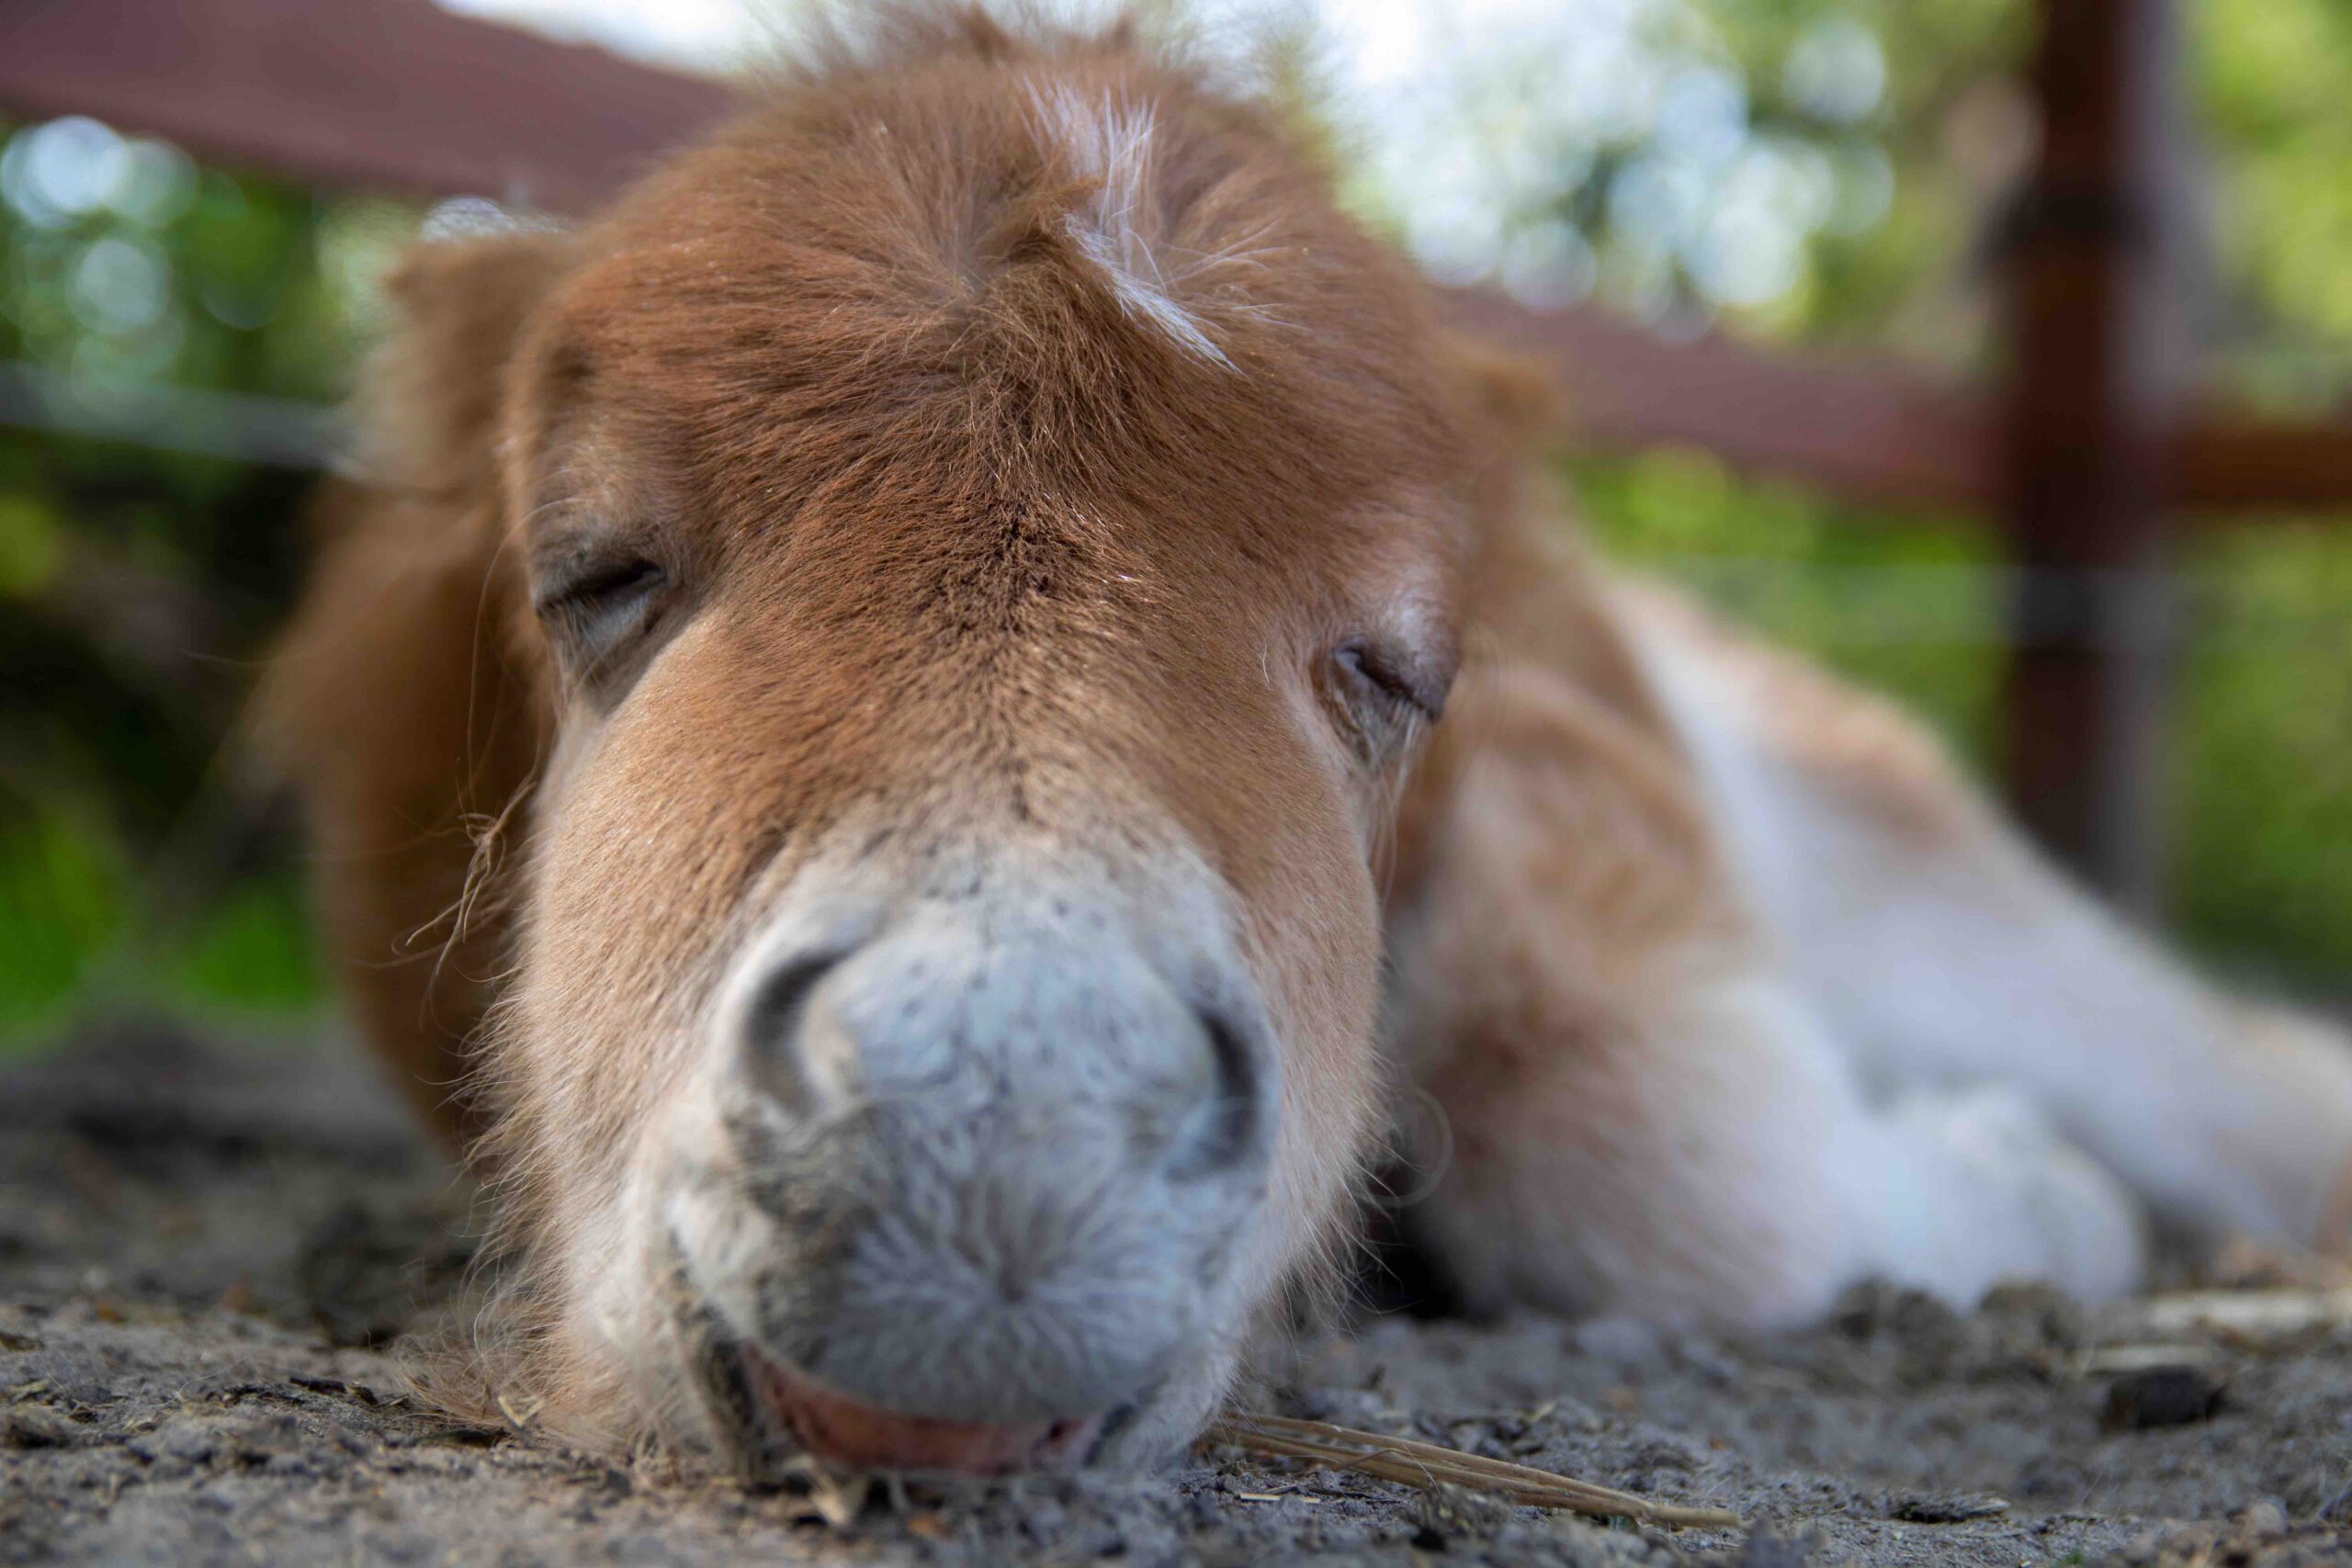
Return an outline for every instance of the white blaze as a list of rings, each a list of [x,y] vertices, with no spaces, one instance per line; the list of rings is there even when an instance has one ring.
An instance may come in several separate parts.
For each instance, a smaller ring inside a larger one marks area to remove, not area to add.
[[[1045,140],[1063,152],[1072,173],[1094,186],[1091,196],[1067,216],[1068,231],[1086,257],[1103,274],[1123,310],[1198,357],[1229,368],[1230,362],[1191,313],[1176,301],[1146,225],[1153,216],[1148,204],[1155,122],[1150,106],[1121,102],[1108,93],[1091,102],[1064,85],[1034,85],[1031,93]]]

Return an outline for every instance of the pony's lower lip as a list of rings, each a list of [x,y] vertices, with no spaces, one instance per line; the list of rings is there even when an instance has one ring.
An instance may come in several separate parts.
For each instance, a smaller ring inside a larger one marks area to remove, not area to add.
[[[1070,1468],[1084,1463],[1101,1438],[1108,1413],[1032,1423],[997,1424],[962,1421],[886,1411],[855,1401],[748,1346],[741,1349],[746,1384],[764,1414],[819,1458],[858,1469],[929,1470],[980,1474]]]

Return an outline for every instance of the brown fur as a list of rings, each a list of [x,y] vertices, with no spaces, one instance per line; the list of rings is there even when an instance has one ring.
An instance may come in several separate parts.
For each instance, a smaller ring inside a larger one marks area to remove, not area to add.
[[[1224,99],[1119,37],[1021,41],[956,16],[781,87],[573,235],[520,234],[419,251],[393,282],[403,324],[370,378],[367,471],[329,496],[327,549],[272,680],[273,730],[310,803],[334,954],[370,1038],[447,1134],[492,1129],[524,1360],[492,1373],[571,1431],[620,1441],[665,1427],[627,1387],[652,1344],[618,1355],[584,1298],[631,1263],[599,1233],[708,1049],[703,1032],[718,978],[796,876],[845,860],[912,884],[973,852],[1079,852],[1114,883],[1171,850],[1202,863],[1226,894],[1283,1058],[1272,1204],[1291,1217],[1293,1279],[1341,1249],[1348,1188],[1379,1129],[1384,921],[1390,1051],[1444,1112],[1459,1147],[1421,1221],[1476,1297],[1765,1318],[1814,1311],[1858,1269],[1906,1266],[1904,1224],[1870,1208],[1868,1170],[1823,1161],[1828,1138],[1881,1134],[1818,1039],[1642,644],[1675,643],[1760,721],[1760,754],[1830,820],[1831,851],[1886,872],[1870,897],[1930,880],[1999,986],[2018,983],[2015,932],[2041,919],[2141,992],[2154,961],[2110,934],[2003,832],[1914,726],[1803,666],[1741,643],[1657,592],[1611,583],[1565,537],[1523,459],[1549,406],[1526,371],[1440,333],[1426,288],[1344,218],[1263,110]],[[1073,227],[1102,175],[1053,133],[1054,104],[1077,116],[1150,109],[1152,151],[1119,220],[1209,351],[1136,310]],[[532,604],[570,557],[619,545],[668,574],[656,622],[610,669],[572,668]],[[1418,724],[1371,734],[1335,683],[1335,649],[1385,627],[1432,688],[1463,674],[1417,773]],[[2130,1219],[2065,1150],[2021,1174],[1965,1167],[1987,1214],[2079,1214],[2128,1268]],[[2330,1145],[2321,1055],[2301,1043],[2240,1123]],[[2052,1102],[2128,1156],[2142,1125],[2084,1099],[2044,1051]],[[2075,1030],[2067,1009],[2098,987],[2055,986],[2045,1027]],[[2262,1173],[2291,1215],[2306,1184],[2300,1168]],[[2165,1046],[2199,1072],[2227,1056],[2187,1037]]]
[[[393,284],[406,324],[372,378],[373,468],[364,487],[337,493],[329,548],[277,664],[274,725],[310,801],[335,956],[372,1039],[447,1132],[469,1124],[448,1088],[468,1076],[487,1100],[518,1245],[541,1251],[566,1227],[568,1195],[615,1176],[649,1108],[685,1067],[677,1022],[707,991],[742,910],[789,878],[804,848],[849,820],[921,825],[876,853],[913,853],[951,828],[1111,845],[1170,823],[1232,888],[1254,964],[1284,1030],[1302,1147],[1319,1150],[1315,1202],[1329,1208],[1372,1127],[1377,908],[1363,844],[1393,784],[1352,761],[1339,732],[1300,733],[1320,649],[1408,585],[1449,625],[1464,513],[1500,412],[1456,400],[1496,381],[1454,368],[1418,283],[1336,212],[1261,111],[1206,93],[1115,39],[1017,47],[982,24],[961,25],[777,94],[573,236],[525,234],[420,251]],[[1151,231],[1170,254],[1201,258],[1181,288],[1230,366],[1202,363],[1118,309],[1059,222],[1084,183],[1041,138],[1019,81],[1038,70],[1080,97],[1154,107]],[[620,527],[695,584],[628,697],[560,675],[527,605],[533,567],[576,532]],[[540,771],[573,721],[602,727],[551,810]],[[541,1327],[560,1338],[562,1280],[534,1282]]]

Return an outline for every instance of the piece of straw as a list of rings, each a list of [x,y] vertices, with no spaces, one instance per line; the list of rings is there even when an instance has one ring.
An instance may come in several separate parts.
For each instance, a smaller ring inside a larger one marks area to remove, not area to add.
[[[1499,1494],[1519,1504],[1600,1517],[1626,1517],[1644,1523],[1670,1527],[1737,1528],[1742,1521],[1728,1510],[1667,1504],[1526,1466],[1413,1439],[1357,1430],[1317,1421],[1261,1415],[1229,1416],[1213,1425],[1205,1435],[1208,1441],[1268,1454],[1311,1460],[1329,1468],[1351,1470],[1383,1479],[1427,1488],[1442,1483]]]

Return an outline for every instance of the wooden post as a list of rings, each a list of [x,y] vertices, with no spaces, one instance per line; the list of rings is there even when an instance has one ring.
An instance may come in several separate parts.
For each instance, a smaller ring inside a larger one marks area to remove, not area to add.
[[[2042,35],[2033,79],[2044,122],[2040,172],[2023,210],[2014,259],[2015,355],[2011,401],[2012,519],[2020,575],[2009,691],[2011,787],[2020,815],[2047,846],[2093,885],[2144,916],[2155,913],[2165,874],[2165,731],[2177,620],[2171,569],[2169,437],[2177,422],[2188,367],[2176,197],[2185,172],[2177,164],[2177,23],[2169,0],[2041,0]]]

